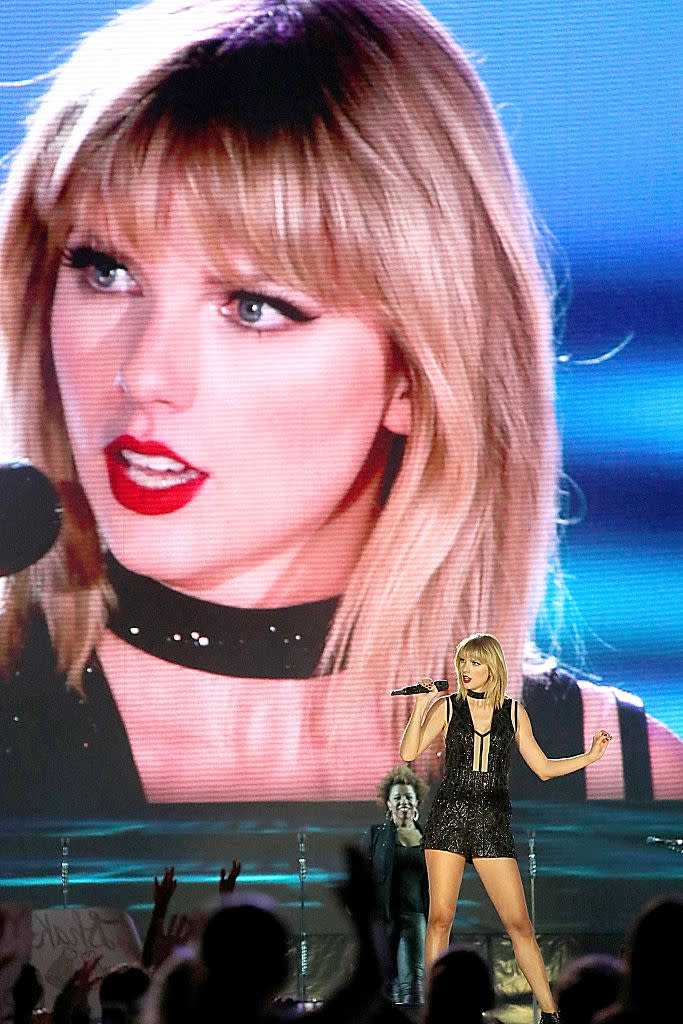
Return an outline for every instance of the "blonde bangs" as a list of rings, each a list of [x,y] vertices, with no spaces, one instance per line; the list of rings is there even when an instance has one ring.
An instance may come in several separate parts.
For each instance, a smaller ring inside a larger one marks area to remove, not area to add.
[[[367,210],[374,187],[348,158],[344,145],[321,125],[310,137],[302,138],[282,132],[268,142],[256,144],[245,135],[213,121],[196,130],[186,131],[167,115],[151,126],[144,115],[132,125],[125,125],[93,146],[92,140],[76,158],[56,210],[50,215],[52,251],[64,245],[73,222],[106,222],[112,231],[128,240],[136,252],[153,255],[165,246],[170,218],[180,213],[198,241],[211,271],[228,283],[241,279],[240,262],[246,257],[266,277],[341,310],[371,306],[371,314],[386,317],[386,304],[379,295],[378,266],[384,261]]]

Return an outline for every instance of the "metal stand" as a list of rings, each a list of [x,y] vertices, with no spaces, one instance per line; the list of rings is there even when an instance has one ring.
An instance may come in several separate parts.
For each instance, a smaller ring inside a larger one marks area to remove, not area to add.
[[[70,838],[67,836],[61,838],[61,875],[62,897],[62,902],[64,910],[68,908],[69,896],[69,850]]]
[[[670,852],[674,852],[683,855],[683,838],[667,839],[652,835],[647,837],[646,842],[649,845],[661,845],[667,848]]]
[[[304,1004],[307,1000],[307,976],[308,962],[307,939],[305,927],[305,895],[306,861],[305,833],[300,831],[298,835],[299,851],[299,859],[298,857],[300,888],[300,926],[299,949],[298,994],[298,1000]]]
[[[536,866],[535,841],[535,831],[529,831],[529,867],[530,889],[530,913],[533,932],[536,936],[536,915],[535,892]],[[535,996],[532,992],[532,1014],[533,1024],[538,1024],[539,1019],[538,1004]]]

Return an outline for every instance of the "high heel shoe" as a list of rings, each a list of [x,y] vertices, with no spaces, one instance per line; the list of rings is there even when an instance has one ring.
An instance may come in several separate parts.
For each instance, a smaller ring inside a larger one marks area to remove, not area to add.
[[[551,1012],[547,1012],[543,1011],[540,1016],[540,1020],[539,1024],[561,1024],[560,1016],[558,1011]]]

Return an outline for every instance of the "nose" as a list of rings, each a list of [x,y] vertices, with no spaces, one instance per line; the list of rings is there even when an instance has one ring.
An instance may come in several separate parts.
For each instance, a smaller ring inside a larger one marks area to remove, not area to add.
[[[117,381],[130,399],[141,406],[159,404],[181,410],[188,408],[194,400],[200,368],[201,349],[192,335],[196,315],[170,296],[139,303],[124,329],[123,350]]]

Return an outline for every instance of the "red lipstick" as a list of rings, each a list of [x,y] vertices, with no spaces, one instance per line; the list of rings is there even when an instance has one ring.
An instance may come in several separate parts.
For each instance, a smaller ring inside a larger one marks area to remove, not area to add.
[[[181,509],[191,501],[209,475],[192,466],[164,444],[154,441],[141,441],[130,435],[121,435],[107,445],[104,451],[111,490],[116,500],[126,509],[142,515],[165,515]]]

